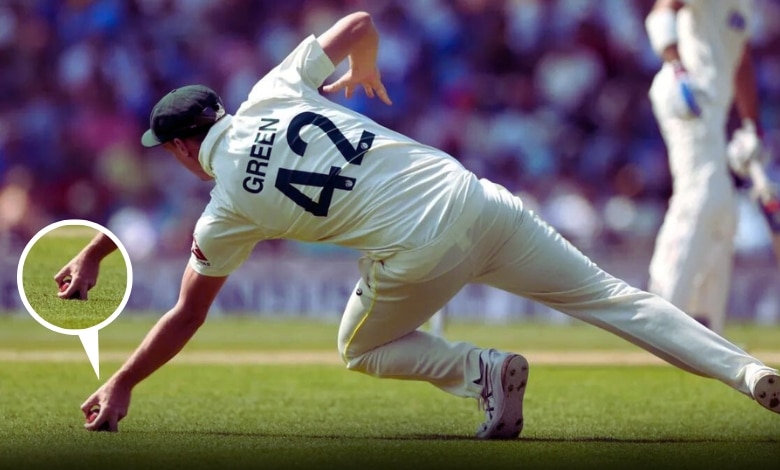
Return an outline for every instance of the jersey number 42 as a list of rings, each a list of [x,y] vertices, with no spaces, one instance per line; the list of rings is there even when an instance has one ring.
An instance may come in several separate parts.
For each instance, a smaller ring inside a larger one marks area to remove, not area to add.
[[[343,167],[331,166],[329,173],[319,173],[279,168],[275,184],[276,188],[298,205],[315,216],[324,217],[328,215],[334,191],[339,190],[351,191],[355,184],[355,178],[340,176]],[[364,154],[372,147],[375,134],[364,130],[357,145],[352,145],[343,134],[329,118],[313,112],[304,112],[294,117],[290,124],[287,133],[287,142],[293,152],[302,157],[304,156],[308,145],[301,137],[300,132],[304,126],[311,125],[319,128],[331,140],[348,164],[361,165]],[[295,186],[310,186],[322,188],[319,198],[316,202],[301,191]]]

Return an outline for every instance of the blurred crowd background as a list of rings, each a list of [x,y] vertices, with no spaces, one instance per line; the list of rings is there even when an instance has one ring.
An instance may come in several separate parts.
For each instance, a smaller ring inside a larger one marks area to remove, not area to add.
[[[137,261],[173,253],[180,261],[186,258],[195,221],[208,200],[210,184],[199,182],[162,151],[142,149],[138,138],[147,127],[150,109],[165,92],[188,83],[205,83],[220,92],[230,112],[236,110],[253,84],[307,35],[321,33],[343,14],[360,9],[371,12],[381,33],[380,68],[394,104],[390,108],[361,94],[346,102],[341,95],[332,98],[422,142],[447,150],[480,176],[496,181],[524,197],[527,203],[589,253],[640,253],[647,258],[664,213],[671,186],[665,149],[646,96],[652,77],[660,65],[645,36],[644,21],[652,0],[122,0],[2,0],[0,10],[0,251],[17,253],[38,230],[57,219],[83,218],[105,225],[117,234]],[[757,0],[752,34],[767,145],[780,150],[780,0]],[[740,250],[764,249],[767,231],[745,197],[738,243]],[[260,253],[331,253],[332,249],[285,242],[259,244]],[[769,162],[774,176],[778,165]]]

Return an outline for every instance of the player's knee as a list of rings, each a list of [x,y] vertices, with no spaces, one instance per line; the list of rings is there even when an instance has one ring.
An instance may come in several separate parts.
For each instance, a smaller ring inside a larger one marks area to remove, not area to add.
[[[361,346],[362,342],[358,333],[355,329],[349,328],[340,328],[337,339],[337,345],[339,354],[345,362],[360,355],[366,351]]]
[[[347,370],[359,372],[364,372],[366,371],[364,358],[364,354],[350,354],[346,351],[341,353],[341,357],[345,364]]]
[[[349,347],[349,344],[345,342],[339,341],[338,348],[339,354],[347,369],[360,372],[364,371],[364,367],[361,365],[365,362],[363,360],[364,353],[353,347]]]
[[[339,336],[338,343],[338,351],[339,355],[344,363],[349,367],[349,363],[359,355],[354,353],[352,348],[349,347],[349,342]]]

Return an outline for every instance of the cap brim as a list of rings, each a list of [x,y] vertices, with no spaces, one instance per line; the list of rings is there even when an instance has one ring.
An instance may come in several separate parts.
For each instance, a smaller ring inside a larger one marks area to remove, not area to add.
[[[149,128],[143,135],[141,140],[143,147],[153,147],[163,144],[155,136],[153,132]]]

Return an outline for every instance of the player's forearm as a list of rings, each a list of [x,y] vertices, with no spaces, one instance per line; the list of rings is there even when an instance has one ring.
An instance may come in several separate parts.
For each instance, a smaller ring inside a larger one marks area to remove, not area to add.
[[[156,323],[133,354],[111,380],[127,389],[131,389],[179,353],[203,323],[212,304],[227,277],[210,277],[200,275],[188,264],[183,275],[179,299],[176,305]]]
[[[117,249],[117,246],[111,238],[102,232],[99,232],[82,251],[84,256],[99,261]]]
[[[127,389],[131,389],[177,355],[195,334],[205,319],[205,315],[201,316],[194,316],[182,311],[182,306],[178,305],[165,314],[153,327],[133,354],[122,367],[111,379]]]
[[[371,68],[376,66],[379,44],[379,34],[369,16],[368,20],[362,23],[363,25],[355,36],[355,42],[349,53],[349,59],[353,69],[363,68]]]
[[[369,13],[363,12],[357,12],[346,16],[340,20],[317,39],[330,59],[336,65],[349,57],[352,67],[359,66],[375,66],[379,42],[379,34]]]
[[[735,75],[734,102],[738,113],[743,121],[748,120],[753,122],[760,134],[759,113],[759,103],[755,73],[751,54],[748,46],[746,46],[739,66]]]

